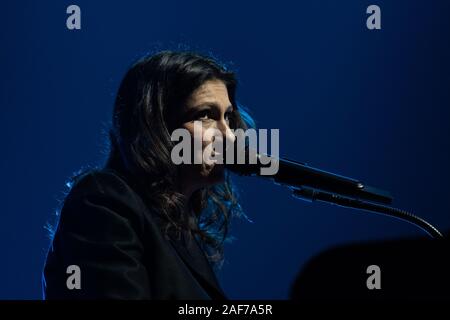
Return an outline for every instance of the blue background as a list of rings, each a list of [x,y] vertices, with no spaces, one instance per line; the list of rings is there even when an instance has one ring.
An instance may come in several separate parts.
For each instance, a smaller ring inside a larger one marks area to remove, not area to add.
[[[260,128],[280,128],[280,154],[326,170],[349,176],[390,191],[394,196],[396,206],[413,211],[443,230],[450,228],[449,182],[450,178],[450,85],[449,5],[447,1],[326,1],[322,0],[261,2],[227,1],[11,1],[2,4],[0,12],[1,67],[0,124],[1,149],[0,299],[41,299],[41,272],[49,240],[43,225],[50,221],[63,195],[65,179],[82,166],[99,164],[104,158],[105,134],[118,84],[130,63],[149,50],[176,49],[181,44],[201,52],[212,52],[225,62],[231,62],[240,79],[238,101],[250,108]],[[226,246],[226,262],[219,275],[226,293],[232,298],[286,298],[293,279],[304,263],[323,250],[339,244],[422,235],[422,231],[398,220],[319,203],[311,204],[292,198],[287,189],[258,178],[238,178],[237,183],[241,191],[243,207],[254,223],[235,221],[233,228],[237,241]],[[370,31],[366,28],[366,7],[371,4],[380,5],[382,13],[382,30]],[[66,28],[66,9],[72,3],[81,7],[82,30],[72,32]]]

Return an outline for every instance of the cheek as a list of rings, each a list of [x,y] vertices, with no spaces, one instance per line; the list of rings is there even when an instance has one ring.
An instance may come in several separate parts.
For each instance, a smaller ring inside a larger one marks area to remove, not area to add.
[[[191,160],[195,164],[200,164],[204,163],[203,154],[208,145],[212,142],[207,139],[208,138],[205,134],[205,130],[206,126],[202,126],[200,132],[197,127],[197,132],[195,132],[194,125],[193,123],[188,123],[183,126],[184,129],[188,130],[191,137]]]
[[[204,150],[206,147],[212,143],[212,139],[211,135],[208,136],[207,134],[203,133],[202,138],[202,145]]]
[[[207,135],[206,130],[209,128],[215,127],[211,124],[202,124],[201,131],[202,132],[197,132],[197,134],[195,134],[194,125],[190,123],[184,126],[184,128],[188,130],[191,136],[192,140],[192,148],[194,148],[194,145],[201,145],[203,150],[210,144],[212,143],[212,138],[211,134]]]

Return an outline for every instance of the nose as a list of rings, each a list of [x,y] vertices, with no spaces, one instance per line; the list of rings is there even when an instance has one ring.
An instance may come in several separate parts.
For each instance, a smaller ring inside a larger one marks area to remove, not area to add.
[[[223,138],[225,144],[224,149],[232,145],[236,138],[235,134],[233,132],[226,121],[222,120],[218,125],[218,128],[222,134]]]

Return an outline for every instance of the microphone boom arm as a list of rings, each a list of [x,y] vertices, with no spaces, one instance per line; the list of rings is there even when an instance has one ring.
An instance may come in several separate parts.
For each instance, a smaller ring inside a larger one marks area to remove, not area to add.
[[[432,225],[423,219],[407,211],[392,207],[352,198],[345,197],[340,195],[325,192],[306,187],[299,187],[301,188],[292,187],[294,197],[309,201],[320,201],[350,208],[363,210],[386,215],[411,223],[425,231],[433,238],[439,239],[443,238],[442,233]]]

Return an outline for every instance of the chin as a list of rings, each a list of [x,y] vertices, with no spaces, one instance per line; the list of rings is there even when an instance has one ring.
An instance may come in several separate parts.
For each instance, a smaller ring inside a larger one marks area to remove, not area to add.
[[[203,173],[204,174],[202,174],[205,179],[207,184],[209,185],[213,185],[223,183],[225,179],[225,174],[224,165],[220,164],[217,164],[213,166],[208,168],[208,167],[204,168]]]

